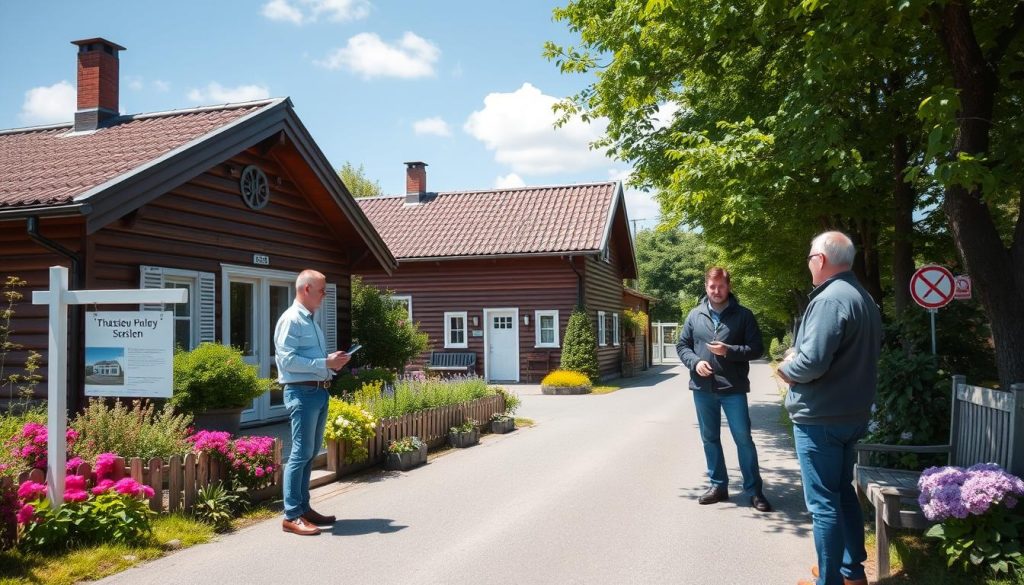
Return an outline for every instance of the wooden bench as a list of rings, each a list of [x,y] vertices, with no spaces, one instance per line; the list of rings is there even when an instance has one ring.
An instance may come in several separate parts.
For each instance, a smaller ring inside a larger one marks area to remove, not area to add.
[[[552,371],[551,362],[551,356],[550,352],[537,352],[533,353],[529,353],[525,355],[525,366],[523,373],[528,380],[532,377],[536,377],[538,382],[549,373]]]
[[[926,529],[932,524],[924,516],[917,502],[920,493],[917,486],[920,472],[869,466],[869,453],[947,453],[947,464],[966,467],[979,463],[996,463],[1012,473],[1019,475],[1024,471],[1024,450],[1014,443],[1024,430],[1024,384],[1014,384],[1009,392],[967,385],[964,376],[954,376],[952,380],[952,413],[949,444],[942,445],[917,446],[872,444],[858,444],[856,448],[858,461],[855,470],[855,485],[860,496],[866,498],[875,509],[877,564],[877,578],[882,579],[890,575],[889,545],[891,529]]]
[[[424,365],[427,370],[439,372],[461,372],[470,375],[475,375],[476,361],[476,352],[431,352],[429,361]]]

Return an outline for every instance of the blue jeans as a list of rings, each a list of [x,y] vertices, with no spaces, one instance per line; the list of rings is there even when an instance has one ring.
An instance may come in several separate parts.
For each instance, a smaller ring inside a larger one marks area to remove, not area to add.
[[[700,432],[708,469],[708,475],[713,487],[728,486],[728,477],[720,437],[721,413],[724,409],[731,434],[737,447],[738,457],[743,479],[743,489],[751,494],[762,493],[762,480],[759,470],[756,448],[752,440],[747,398],[745,393],[726,394],[700,391],[693,391]]]
[[[284,403],[289,414],[291,425],[291,451],[283,473],[284,517],[292,521],[310,510],[310,501],[309,485],[313,460],[322,444],[328,408],[328,394],[326,390],[316,387],[290,384],[284,386]]]
[[[818,585],[842,585],[844,577],[850,580],[865,579],[863,563],[867,556],[864,543],[864,523],[861,508],[853,484],[853,469],[855,461],[854,444],[867,433],[867,423],[848,425],[814,425],[794,424],[795,447],[800,466],[806,505],[813,518],[813,532],[819,570]]]

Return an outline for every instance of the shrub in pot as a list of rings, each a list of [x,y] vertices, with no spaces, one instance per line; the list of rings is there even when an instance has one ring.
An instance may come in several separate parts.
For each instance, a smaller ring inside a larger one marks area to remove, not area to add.
[[[583,394],[590,393],[592,389],[591,381],[588,376],[582,373],[568,370],[556,370],[544,378],[541,383],[542,393],[550,395],[561,394]]]
[[[448,438],[449,443],[452,447],[459,448],[469,447],[475,445],[479,442],[480,433],[477,427],[478,422],[472,419],[466,419],[464,423],[450,428]]]
[[[490,433],[504,434],[515,430],[515,419],[511,415],[504,413],[496,413],[490,417]]]
[[[255,366],[246,363],[241,352],[237,349],[215,343],[204,342],[191,351],[178,351],[173,358],[174,386],[171,404],[180,412],[192,413],[195,417],[195,426],[200,429],[219,430],[237,433],[241,411],[250,406],[252,400],[275,387],[274,380],[259,377]]]
[[[409,436],[390,443],[385,461],[385,468],[389,470],[397,470],[404,471],[425,463],[427,460],[427,444],[415,436]]]

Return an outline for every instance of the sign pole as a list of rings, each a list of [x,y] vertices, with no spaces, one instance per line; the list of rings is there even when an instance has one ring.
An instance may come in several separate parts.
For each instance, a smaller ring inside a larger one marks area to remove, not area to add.
[[[931,343],[931,348],[933,356],[937,355],[936,334],[936,328],[935,321],[937,309],[929,309],[928,311],[930,315]]]
[[[48,386],[48,435],[47,458],[48,494],[51,504],[55,507],[63,502],[66,466],[67,388],[67,335],[68,305],[66,299],[69,279],[67,267],[54,266],[49,269],[49,317]]]

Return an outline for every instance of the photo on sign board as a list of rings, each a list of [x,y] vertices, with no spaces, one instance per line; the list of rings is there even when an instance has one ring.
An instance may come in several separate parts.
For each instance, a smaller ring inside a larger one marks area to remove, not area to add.
[[[125,382],[124,369],[124,347],[87,347],[85,351],[85,384],[123,386]]]

